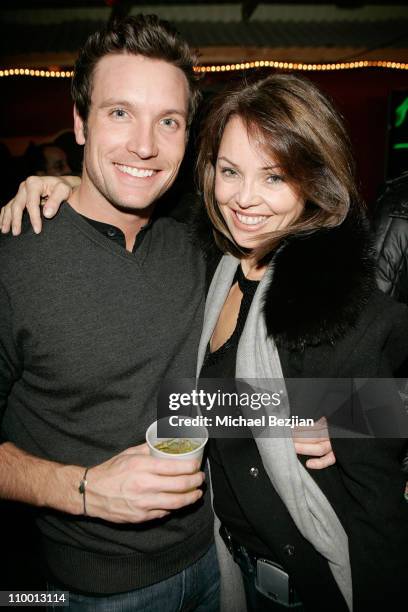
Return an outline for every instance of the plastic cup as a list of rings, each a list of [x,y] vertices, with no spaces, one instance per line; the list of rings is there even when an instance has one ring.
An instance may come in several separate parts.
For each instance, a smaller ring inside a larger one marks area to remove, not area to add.
[[[207,443],[209,435],[207,428],[203,426],[189,426],[177,425],[177,436],[158,437],[157,428],[159,421],[154,421],[149,427],[146,432],[146,439],[151,455],[159,458],[183,460],[196,459],[202,460],[205,444]],[[156,448],[156,444],[175,439],[173,440],[185,439],[199,445],[189,452],[174,453],[167,452]],[[168,421],[168,419],[161,419],[161,421]]]

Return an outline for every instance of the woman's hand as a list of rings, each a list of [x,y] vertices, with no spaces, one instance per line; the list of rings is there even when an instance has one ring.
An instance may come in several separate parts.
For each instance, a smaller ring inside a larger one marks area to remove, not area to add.
[[[317,421],[313,427],[294,427],[293,440],[297,454],[317,457],[314,459],[308,459],[305,466],[310,469],[322,469],[334,464],[336,462],[336,458],[333,452],[329,435],[326,418],[323,417]]]
[[[76,176],[53,177],[51,176],[30,176],[20,184],[17,194],[8,204],[1,209],[0,216],[0,228],[2,233],[7,233],[12,230],[13,235],[18,235],[21,231],[21,222],[24,210],[26,207],[35,233],[40,233],[42,228],[41,211],[41,205],[44,205],[44,216],[51,219],[57,212],[62,202],[70,197],[74,188],[80,184],[80,178]]]

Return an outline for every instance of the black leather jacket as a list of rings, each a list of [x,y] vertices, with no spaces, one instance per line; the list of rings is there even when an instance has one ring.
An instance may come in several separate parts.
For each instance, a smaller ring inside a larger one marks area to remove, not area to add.
[[[397,178],[388,182],[384,191],[378,200],[374,215],[375,244],[378,258],[377,281],[379,288],[399,301],[408,304],[408,172]]]

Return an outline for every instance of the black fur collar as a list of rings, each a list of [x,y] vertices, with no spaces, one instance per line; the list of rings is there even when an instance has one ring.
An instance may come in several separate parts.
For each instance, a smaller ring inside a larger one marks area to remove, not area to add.
[[[353,213],[339,226],[333,229],[319,230],[308,235],[292,237],[284,242],[273,258],[273,277],[268,289],[264,305],[264,312],[268,333],[273,336],[278,346],[284,346],[290,350],[301,350],[307,345],[332,344],[343,336],[355,323],[375,285],[374,267],[368,223],[361,215]]]
[[[360,212],[353,211],[337,228],[317,230],[313,233],[288,239],[280,246],[273,259],[274,273],[264,302],[264,313],[268,334],[273,336],[277,345],[293,351],[303,350],[306,345],[332,344],[344,336],[349,328],[354,325],[375,286],[375,267],[368,221]],[[197,206],[192,219],[194,241],[200,245],[206,255],[208,270],[208,281],[210,282],[221,255],[214,242],[210,222],[202,206]]]

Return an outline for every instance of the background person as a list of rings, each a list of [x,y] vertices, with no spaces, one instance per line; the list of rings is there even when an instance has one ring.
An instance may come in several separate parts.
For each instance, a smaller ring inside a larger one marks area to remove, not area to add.
[[[408,172],[398,178],[388,181],[374,208],[373,226],[375,237],[375,245],[377,253],[377,283],[380,289],[402,303],[408,304]]]
[[[377,254],[376,280],[380,289],[401,303],[408,304],[408,172],[387,182],[383,191],[375,204],[373,222],[373,229],[375,237],[375,246]],[[408,453],[403,460],[404,471],[408,474]],[[405,403],[408,408],[408,384],[405,384]],[[408,502],[408,482],[406,483],[405,496]]]
[[[69,165],[66,153],[61,147],[51,142],[39,144],[30,143],[21,160],[23,170],[25,174],[41,176],[45,175],[56,176],[72,175],[72,170]]]
[[[62,149],[67,156],[68,164],[72,170],[71,174],[80,176],[82,172],[83,151],[83,147],[76,143],[75,135],[73,130],[64,130],[53,140],[54,144]]]

